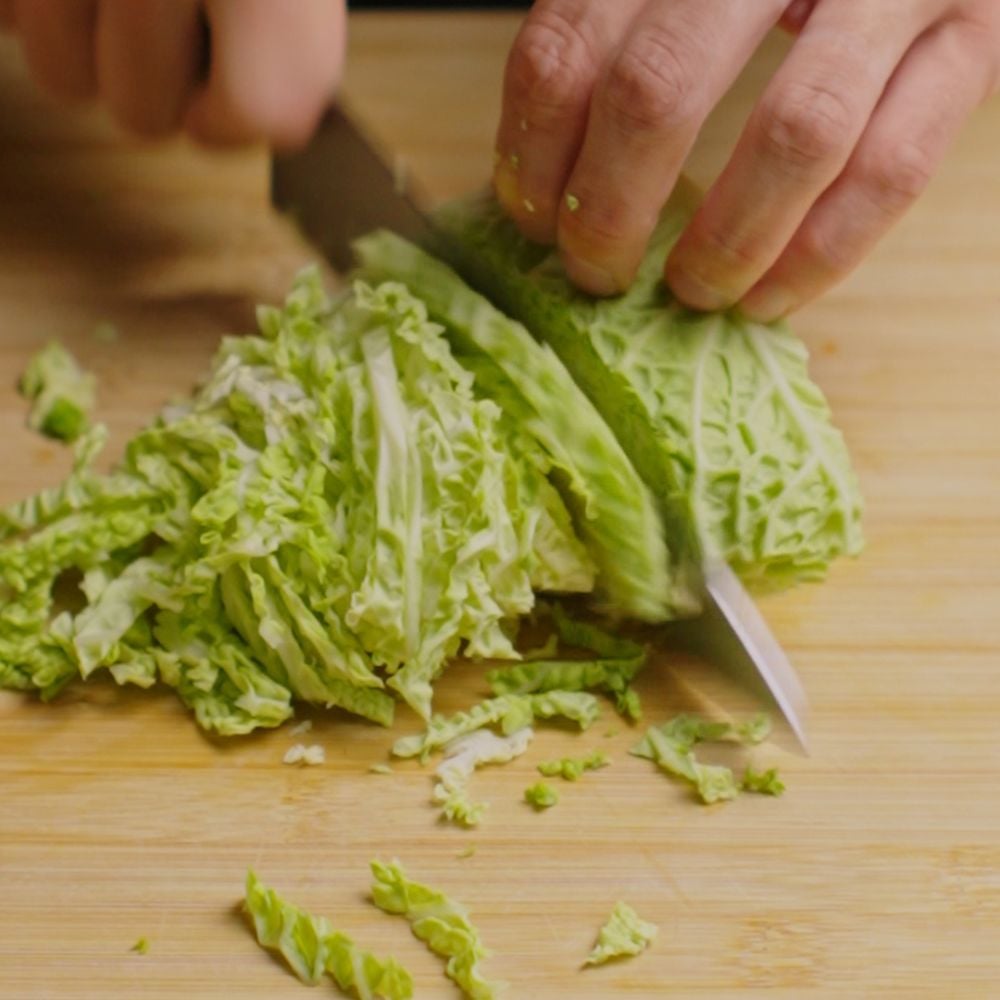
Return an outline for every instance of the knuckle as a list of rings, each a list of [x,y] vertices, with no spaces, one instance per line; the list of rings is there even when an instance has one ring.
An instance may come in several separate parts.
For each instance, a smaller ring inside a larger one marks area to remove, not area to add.
[[[837,238],[834,228],[820,224],[805,223],[796,239],[802,255],[810,264],[826,275],[845,275],[855,264],[855,254],[846,240]]]
[[[629,130],[643,132],[661,132],[687,125],[696,118],[698,97],[697,78],[679,40],[664,32],[647,32],[628,45],[610,68],[605,88],[605,100],[615,118]]]
[[[765,147],[774,158],[798,168],[808,168],[840,157],[850,147],[855,125],[855,115],[850,105],[834,86],[798,83],[786,87],[762,106],[762,139]]]
[[[933,176],[935,163],[933,157],[924,145],[912,140],[907,140],[886,148],[871,156],[862,169],[878,202],[891,211],[904,208],[916,199],[924,190]]]
[[[585,96],[591,59],[590,47],[580,27],[567,17],[552,9],[542,9],[527,21],[512,49],[507,69],[509,84],[517,102],[545,110],[560,112]]]

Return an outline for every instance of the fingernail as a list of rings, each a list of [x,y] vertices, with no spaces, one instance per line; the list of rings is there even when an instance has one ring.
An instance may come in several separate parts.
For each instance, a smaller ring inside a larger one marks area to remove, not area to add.
[[[599,266],[569,254],[563,254],[563,261],[564,267],[571,281],[585,291],[597,296],[611,296],[621,293],[625,286],[614,277],[611,272]]]
[[[774,321],[783,317],[792,310],[795,304],[795,295],[787,288],[780,285],[765,285],[751,290],[741,301],[739,305],[740,311],[749,318],[757,321],[766,323]]]

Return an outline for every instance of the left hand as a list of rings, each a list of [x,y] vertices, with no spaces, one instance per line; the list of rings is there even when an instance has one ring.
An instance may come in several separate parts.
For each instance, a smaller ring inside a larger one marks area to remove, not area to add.
[[[499,198],[528,238],[559,246],[570,279],[594,295],[616,294],[630,284],[657,219],[705,118],[778,19],[798,37],[751,114],[733,155],[669,257],[665,278],[679,299],[697,309],[719,309],[739,303],[745,313],[765,321],[783,316],[845,276],[922,192],[966,118],[997,86],[1000,73],[1000,0],[569,0],[536,0],[513,47],[507,66],[494,181]]]

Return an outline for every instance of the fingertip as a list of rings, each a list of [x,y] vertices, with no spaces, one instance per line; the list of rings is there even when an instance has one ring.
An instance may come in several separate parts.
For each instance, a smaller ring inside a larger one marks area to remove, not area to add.
[[[739,303],[739,311],[749,319],[762,323],[772,323],[784,318],[793,311],[798,303],[792,290],[782,285],[771,283],[761,283],[750,291]]]
[[[561,256],[564,269],[571,282],[579,289],[597,297],[610,297],[621,294],[627,289],[629,282],[623,282],[610,271],[603,267],[567,251],[562,251]]]
[[[494,156],[494,168],[492,178],[493,188],[498,201],[507,213],[511,215],[515,214],[520,197],[520,187],[517,176],[516,161],[511,154],[506,154],[497,150]]]
[[[505,155],[496,152],[492,184],[498,201],[506,213],[515,223],[525,238],[533,242],[548,245],[555,243],[557,207],[544,195],[531,196],[524,191],[519,174],[519,161],[516,154]]]
[[[258,85],[252,79],[212,81],[191,103],[184,116],[183,127],[193,138],[204,144],[223,146],[257,142],[265,142],[281,150],[293,150],[304,145],[314,132],[327,102],[326,93],[319,88],[308,92],[271,80],[269,85]]]
[[[294,16],[265,0],[241,0],[237,5],[228,0],[216,0],[205,7],[212,30],[212,61],[207,82],[191,103],[184,120],[185,129],[200,141],[221,146],[262,140],[280,149],[300,148],[312,135],[341,78],[344,52],[344,5],[317,0],[297,6]]]
[[[733,304],[732,298],[699,278],[673,258],[668,258],[664,273],[666,283],[673,294],[684,306],[700,311],[716,311],[726,309]]]

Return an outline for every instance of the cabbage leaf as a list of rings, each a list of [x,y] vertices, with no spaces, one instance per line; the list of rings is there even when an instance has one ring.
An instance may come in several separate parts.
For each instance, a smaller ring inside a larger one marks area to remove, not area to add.
[[[466,276],[556,352],[615,433],[647,485],[660,500],[676,564],[705,553],[722,555],[748,583],[771,587],[822,577],[836,555],[857,553],[862,545],[860,496],[842,436],[833,426],[825,398],[808,376],[806,347],[782,323],[763,327],[734,312],[706,314],[689,311],[672,298],[662,281],[664,259],[692,212],[696,195],[682,183],[667,205],[634,284],[624,295],[609,299],[593,299],[572,288],[553,250],[527,242],[491,196],[479,197],[443,206],[436,220],[446,235],[438,248]]]

